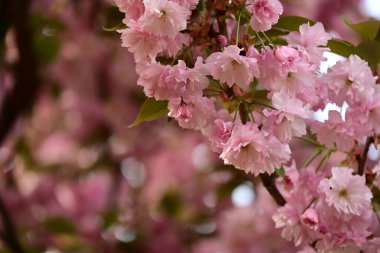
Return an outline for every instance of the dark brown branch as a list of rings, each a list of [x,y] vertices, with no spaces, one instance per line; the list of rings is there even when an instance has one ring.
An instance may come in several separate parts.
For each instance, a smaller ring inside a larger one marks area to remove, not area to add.
[[[283,206],[286,204],[286,201],[278,189],[275,183],[275,178],[274,174],[270,175],[266,173],[263,173],[259,175],[264,186],[265,187],[276,202],[278,205]]]
[[[20,243],[17,237],[17,235],[12,222],[11,218],[5,205],[0,196],[0,215],[2,222],[4,232],[3,230],[0,235],[0,237],[5,243],[8,247],[12,253],[23,253],[25,252]]]
[[[367,137],[365,145],[363,152],[363,153],[359,159],[358,160],[358,173],[361,177],[364,173],[365,167],[367,158],[370,145],[374,142],[374,139],[372,135],[371,137]]]
[[[11,92],[5,99],[0,112],[0,146],[12,128],[19,117],[31,109],[37,95],[39,84],[37,73],[37,65],[34,53],[32,47],[32,38],[31,33],[28,27],[28,16],[30,0],[13,0],[11,3],[11,24],[14,28],[16,33],[16,43],[19,54],[19,59],[15,66],[14,72],[15,82],[14,88]]]

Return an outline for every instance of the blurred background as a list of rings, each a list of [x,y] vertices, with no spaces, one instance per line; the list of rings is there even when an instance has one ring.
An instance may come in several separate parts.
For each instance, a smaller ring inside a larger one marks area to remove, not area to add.
[[[205,139],[198,133],[180,129],[176,124],[165,119],[143,124],[131,129],[126,127],[134,120],[144,99],[142,89],[137,86],[133,59],[126,49],[122,48],[118,32],[108,29],[120,25],[123,16],[110,0],[0,0],[0,221],[0,252],[42,252],[49,253],[72,252],[188,253],[254,253],[295,252],[290,244],[282,240],[271,219],[276,205],[261,186],[249,175],[224,165],[210,149]],[[327,30],[336,36],[356,43],[356,36],[342,21],[342,17],[347,17],[356,22],[370,17],[380,19],[380,0],[283,0],[286,15],[299,15],[323,22]],[[327,66],[340,58],[329,54]],[[372,151],[373,159],[378,159],[379,154]],[[304,154],[295,154],[302,160]],[[325,114],[319,111],[319,118]]]

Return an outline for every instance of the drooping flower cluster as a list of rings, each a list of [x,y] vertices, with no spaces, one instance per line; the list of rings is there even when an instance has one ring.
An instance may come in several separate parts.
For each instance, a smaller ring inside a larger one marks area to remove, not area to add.
[[[366,171],[366,159],[369,143],[377,143],[380,126],[380,90],[376,84],[377,80],[367,62],[356,55],[349,56],[347,60],[339,62],[325,73],[319,73],[320,63],[325,60],[324,53],[329,51],[328,42],[332,37],[327,33],[321,23],[307,23],[300,25],[299,31],[283,30],[281,26],[273,28],[284,9],[278,0],[233,1],[222,6],[214,4],[216,11],[204,10],[194,1],[161,0],[129,1],[118,0],[117,5],[126,15],[124,22],[127,28],[120,31],[124,47],[134,54],[137,65],[136,69],[139,76],[138,85],[142,86],[147,97],[168,101],[168,116],[177,120],[181,127],[200,131],[209,139],[212,149],[219,153],[224,162],[253,175],[272,174],[278,169],[286,168],[282,193],[287,204],[279,209],[273,217],[278,228],[283,228],[283,237],[294,241],[296,246],[304,246],[304,251],[334,252],[352,247],[360,250],[371,246],[367,238],[374,233],[369,229],[374,215],[372,208],[372,194],[363,175]],[[285,165],[291,160],[291,141],[309,134],[311,142],[318,147],[318,153],[303,165],[308,168],[299,172],[294,164],[290,167]],[[312,118],[313,113],[331,103],[341,107],[348,105],[346,114],[331,110],[326,121],[320,122]],[[330,156],[338,150],[347,156],[344,162],[332,168],[332,176],[323,170]],[[310,166],[314,160],[326,151],[318,166]],[[266,35],[267,30],[279,32],[280,37]],[[366,144],[365,151],[362,156],[359,151],[362,144]]]
[[[286,197],[288,202],[284,207],[280,207],[273,216],[276,226],[283,229],[282,232],[283,237],[294,242],[296,246],[302,246],[307,248],[310,244],[316,243],[316,248],[318,252],[336,252],[331,249],[345,248],[354,245],[358,249],[366,243],[366,239],[371,233],[371,226],[374,216],[371,205],[372,194],[370,190],[366,185],[364,176],[353,175],[353,169],[346,167],[332,167],[332,178],[324,178],[323,173],[316,173],[310,168],[304,170],[299,173],[293,168],[286,168],[286,174],[291,175],[292,187],[286,188]],[[298,175],[294,178],[294,170]]]

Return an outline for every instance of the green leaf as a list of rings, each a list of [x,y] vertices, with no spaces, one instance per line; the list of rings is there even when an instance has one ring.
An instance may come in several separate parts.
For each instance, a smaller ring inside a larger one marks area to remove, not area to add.
[[[348,57],[350,55],[355,53],[355,46],[352,44],[346,41],[339,39],[335,38],[328,40],[327,48],[328,46],[331,50],[331,52],[335,53],[344,57]]]
[[[69,234],[75,233],[76,230],[75,227],[72,222],[65,218],[61,216],[56,216],[51,218],[50,218],[45,221],[45,225],[49,231],[56,233]]]
[[[277,24],[273,25],[273,27],[291,31],[299,31],[299,26],[303,24],[308,23],[313,26],[316,22],[312,20],[303,17],[295,16],[281,16]]]
[[[370,39],[373,40],[375,39],[380,27],[380,21],[372,20],[367,21],[359,23],[353,24],[349,19],[345,18],[344,21],[351,29],[357,32],[361,35]]]
[[[371,67],[376,67],[379,62],[380,64],[380,42],[368,40],[361,43],[356,47],[355,53],[363,59],[366,60]]]
[[[166,101],[158,101],[153,98],[147,98],[144,102],[136,119],[133,123],[128,126],[128,128],[130,128],[136,126],[142,122],[147,121],[152,121],[159,118],[164,115],[168,113],[168,109],[167,108],[168,102]]]
[[[285,173],[285,170],[283,166],[279,167],[281,168],[276,169],[275,173],[279,176],[282,177],[284,177]]]

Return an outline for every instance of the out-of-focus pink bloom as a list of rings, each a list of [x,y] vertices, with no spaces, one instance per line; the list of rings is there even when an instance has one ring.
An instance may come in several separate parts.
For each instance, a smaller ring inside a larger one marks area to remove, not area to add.
[[[146,31],[161,37],[167,36],[173,38],[178,35],[179,32],[185,29],[187,25],[186,22],[189,17],[190,17],[191,11],[175,2],[167,0],[144,0],[145,10],[143,16],[139,19],[142,29]]]
[[[283,7],[280,1],[276,0],[249,0],[248,3],[247,9],[253,14],[250,20],[250,24],[252,28],[256,31],[266,31],[271,29],[272,25],[277,23],[280,15],[283,13]]]
[[[360,215],[367,210],[371,208],[371,204],[372,194],[369,188],[365,184],[365,178],[362,176],[352,175],[353,171],[351,168],[343,167],[334,167],[332,170],[332,177],[329,179],[323,179],[320,183],[319,188],[325,199],[326,203],[330,206],[334,206],[338,212],[348,214]]]
[[[241,49],[234,45],[230,45],[222,52],[217,52],[212,54],[207,58],[206,63],[212,76],[216,79],[226,83],[231,87],[235,84],[245,91],[247,91],[252,80],[253,82],[253,77],[259,77],[259,71],[256,58],[247,57],[240,55]]]

